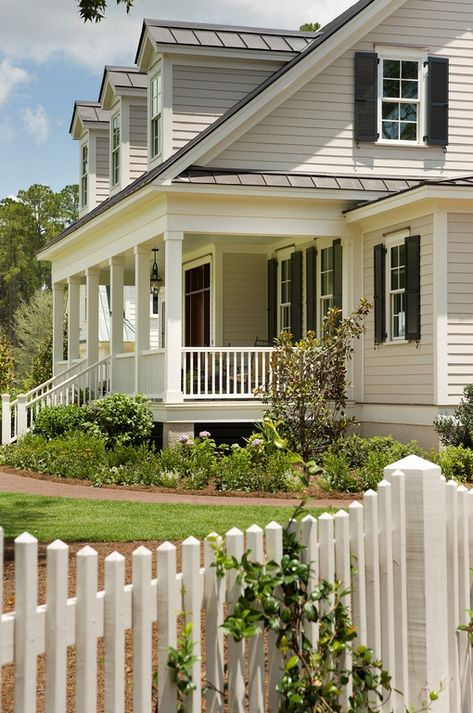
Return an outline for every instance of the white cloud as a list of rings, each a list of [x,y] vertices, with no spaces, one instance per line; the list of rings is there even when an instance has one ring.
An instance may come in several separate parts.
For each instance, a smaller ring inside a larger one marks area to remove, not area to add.
[[[17,66],[13,65],[10,59],[7,57],[0,62],[0,105],[6,102],[18,85],[30,81],[31,78],[27,71]]]
[[[45,110],[42,105],[38,105],[36,109],[29,107],[22,111],[22,116],[23,122],[27,131],[34,139],[36,144],[41,144],[46,142],[49,136],[49,121]]]
[[[143,17],[260,26],[295,29],[305,22],[318,22],[324,24],[351,5],[356,0],[294,0],[290,3],[271,0],[216,0],[182,0],[178,3],[173,0],[135,0],[135,5],[127,16],[123,5],[117,6],[113,0],[109,0],[105,20],[97,24],[84,24],[78,15],[76,0],[69,2],[17,0],[2,4],[2,21],[0,25],[0,46],[5,55],[18,59],[26,59],[42,62],[54,57],[63,57],[101,73],[104,64],[133,63]]]
[[[16,131],[11,119],[9,116],[4,116],[0,121],[0,142],[6,144],[10,144],[14,142],[16,135]]]

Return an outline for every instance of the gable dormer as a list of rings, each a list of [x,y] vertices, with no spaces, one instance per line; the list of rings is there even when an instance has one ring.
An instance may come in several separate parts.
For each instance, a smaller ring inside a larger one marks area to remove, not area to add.
[[[145,19],[135,60],[140,69],[148,73],[148,152],[150,169],[165,160],[205,129],[283,65],[295,57],[311,43],[317,33],[225,26],[210,24]]]
[[[102,109],[98,102],[76,101],[74,107],[70,130],[72,138],[79,141],[79,215],[82,216],[94,208],[109,196],[109,112]]]
[[[109,112],[110,122],[109,157],[110,195],[114,194],[132,182],[147,170],[147,79],[146,74],[133,67],[122,67],[106,66],[99,97],[102,108]]]

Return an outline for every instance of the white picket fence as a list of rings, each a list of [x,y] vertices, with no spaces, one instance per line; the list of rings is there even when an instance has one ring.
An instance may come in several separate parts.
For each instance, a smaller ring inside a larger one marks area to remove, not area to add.
[[[204,653],[205,664],[193,664],[193,680],[199,684],[185,702],[185,713],[200,713],[205,694],[207,712],[252,713],[277,712],[278,701],[275,689],[282,668],[272,637],[265,643],[262,633],[247,643],[225,642],[221,626],[226,611],[240,592],[233,571],[220,580],[211,564],[215,557],[209,539],[203,543],[205,566],[201,567],[201,543],[191,536],[182,543],[182,573],[176,573],[176,548],[168,542],[157,548],[157,579],[152,579],[153,552],[141,546],[132,554],[132,583],[125,585],[125,558],[116,552],[105,559],[105,591],[97,591],[97,553],[87,546],[77,554],[76,597],[68,598],[68,547],[58,540],[47,547],[47,604],[37,605],[37,540],[26,532],[15,540],[16,611],[0,617],[0,665],[15,663],[15,713],[34,713],[37,709],[37,656],[45,652],[45,713],[95,713],[97,709],[97,641],[103,636],[104,656],[104,713],[125,713],[125,632],[133,633],[132,713],[150,713],[156,709],[152,696],[154,673],[153,659],[157,654],[158,713],[176,713],[176,687],[167,666],[169,646],[176,646],[178,617],[192,623],[196,654]],[[354,501],[346,511],[306,518],[297,526],[306,549],[305,558],[314,564],[315,581],[339,579],[352,590],[347,599],[360,642],[372,647],[392,674],[394,687],[403,693],[393,693],[382,711],[404,712],[407,705],[417,705],[429,690],[441,690],[438,701],[432,705],[432,713],[472,713],[472,657],[466,634],[457,632],[458,624],[467,622],[471,599],[469,567],[473,564],[473,492],[444,479],[438,467],[412,455],[385,469],[385,478],[376,491],[365,492],[362,504]],[[282,527],[272,522],[264,531],[254,525],[244,533],[235,528],[226,533],[226,552],[239,558],[247,547],[255,560],[280,559],[282,551]],[[67,647],[75,645],[75,700],[66,707]],[[224,705],[223,695],[225,675],[228,683],[228,705]],[[7,706],[0,692],[0,711]],[[157,642],[151,631],[157,621]]]

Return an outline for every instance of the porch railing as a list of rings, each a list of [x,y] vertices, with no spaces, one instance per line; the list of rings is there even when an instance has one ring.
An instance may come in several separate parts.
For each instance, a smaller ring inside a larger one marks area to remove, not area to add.
[[[12,443],[29,430],[38,412],[47,405],[75,404],[80,405],[89,403],[108,393],[110,388],[110,356],[105,358],[72,374],[68,378],[64,378],[65,373],[60,374],[28,392],[17,397],[14,401],[10,401],[10,397],[7,393],[2,395],[2,443]],[[55,382],[61,377],[63,377],[59,384]]]
[[[184,398],[193,399],[250,399],[258,397],[257,390],[266,384],[271,376],[271,360],[272,348],[222,347],[207,347],[203,348],[190,347],[182,349],[182,389]]]

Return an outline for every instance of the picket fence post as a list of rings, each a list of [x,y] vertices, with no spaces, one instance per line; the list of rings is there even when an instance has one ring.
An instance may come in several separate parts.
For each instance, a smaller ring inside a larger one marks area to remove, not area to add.
[[[445,501],[440,467],[416,456],[411,455],[390,465],[383,471],[387,480],[399,469],[405,476],[406,567],[409,667],[409,704],[418,706],[430,690],[438,691],[441,685],[444,689],[431,708],[432,713],[451,713],[447,688],[449,684],[448,675],[447,588],[446,527]]]
[[[10,401],[10,394],[4,393],[2,396],[2,420],[1,439],[1,443],[4,445],[10,443],[11,439],[11,424]]]

